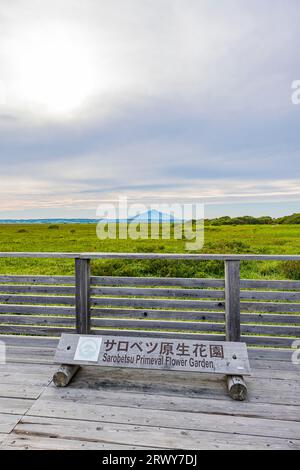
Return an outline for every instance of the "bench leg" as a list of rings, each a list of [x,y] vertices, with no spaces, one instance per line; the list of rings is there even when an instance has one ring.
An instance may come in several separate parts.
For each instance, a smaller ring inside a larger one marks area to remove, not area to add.
[[[81,366],[77,365],[61,365],[57,372],[53,375],[53,380],[54,384],[58,387],[66,387],[77,372]]]
[[[227,386],[229,394],[234,400],[243,401],[247,398],[247,387],[244,381],[242,376],[227,376]]]

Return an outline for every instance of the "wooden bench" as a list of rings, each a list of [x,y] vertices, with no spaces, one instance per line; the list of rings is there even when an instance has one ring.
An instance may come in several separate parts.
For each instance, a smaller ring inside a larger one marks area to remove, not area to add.
[[[63,334],[57,348],[54,361],[59,364],[63,364],[53,377],[54,384],[59,387],[66,386],[78,370],[80,365],[91,365],[145,369],[156,369],[163,370],[222,374],[227,376],[227,385],[230,396],[237,400],[244,400],[247,395],[247,388],[243,379],[243,375],[250,375],[250,369],[247,351],[245,343],[227,342],[218,342],[197,340],[197,336],[192,340],[168,337],[164,338],[135,336],[114,336],[106,335],[100,336],[69,334]]]

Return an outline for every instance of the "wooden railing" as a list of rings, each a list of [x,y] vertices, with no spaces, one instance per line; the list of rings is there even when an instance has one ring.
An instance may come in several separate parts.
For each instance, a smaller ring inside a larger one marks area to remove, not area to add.
[[[185,338],[198,338],[216,340],[244,341],[251,346],[265,346],[290,348],[294,339],[300,335],[300,281],[268,280],[252,280],[240,279],[240,261],[275,260],[279,261],[294,260],[300,261],[300,256],[266,255],[173,254],[101,253],[46,253],[0,253],[0,257],[21,258],[73,258],[75,262],[75,276],[0,275],[0,334],[11,334],[49,336],[58,336],[64,332],[77,332],[83,334],[125,334],[124,330],[132,335],[166,336],[170,335]],[[123,277],[90,275],[90,264],[93,259],[138,259],[219,260],[225,263],[225,279]]]

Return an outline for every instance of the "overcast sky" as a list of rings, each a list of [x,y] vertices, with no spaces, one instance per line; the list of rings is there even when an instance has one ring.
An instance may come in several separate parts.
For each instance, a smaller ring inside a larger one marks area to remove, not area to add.
[[[291,104],[292,82],[300,78],[300,0],[225,0],[221,2],[214,0],[0,0],[0,157],[1,161],[0,218],[57,217],[95,217],[98,204],[125,196],[142,203],[195,200],[206,203],[206,215],[268,214],[279,215],[300,211],[300,105]]]

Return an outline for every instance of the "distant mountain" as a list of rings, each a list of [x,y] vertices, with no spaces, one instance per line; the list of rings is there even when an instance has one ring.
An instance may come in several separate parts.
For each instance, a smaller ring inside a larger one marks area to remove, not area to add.
[[[163,213],[159,211],[155,210],[149,210],[141,214],[139,214],[129,219],[129,221],[158,222],[173,222],[181,220],[179,219],[175,219],[175,217],[169,214]]]
[[[147,223],[155,222],[160,223],[167,222],[171,223],[172,222],[181,222],[181,219],[178,219],[169,214],[163,213],[159,211],[153,209],[142,213],[126,219],[106,219],[104,218],[100,220],[100,222],[107,223],[117,223],[140,222],[145,222],[143,223],[149,222]]]

